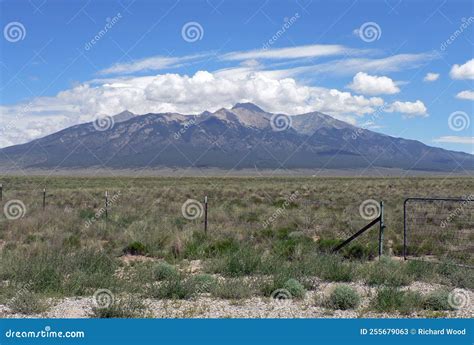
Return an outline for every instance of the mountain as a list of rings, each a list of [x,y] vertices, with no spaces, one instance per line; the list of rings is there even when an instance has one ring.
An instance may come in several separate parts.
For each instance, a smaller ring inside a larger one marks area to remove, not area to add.
[[[0,167],[4,170],[16,168],[83,168],[102,167],[122,169],[169,167],[173,168],[200,167],[215,167],[225,169],[237,169],[248,168],[269,169],[284,168],[288,169],[321,168],[336,169],[377,167],[449,172],[453,171],[474,170],[474,155],[430,147],[418,141],[392,137],[356,127],[318,112],[314,112],[292,116],[268,113],[256,105],[249,103],[240,103],[229,109],[222,108],[214,112],[206,111],[198,115],[187,115],[171,113],[136,115],[127,111],[112,117],[112,125],[105,130],[98,130],[95,123],[80,124],[25,144],[0,149]]]
[[[136,116],[138,116],[127,110],[124,111],[114,116],[113,115],[113,119],[114,123],[124,122],[129,120]]]

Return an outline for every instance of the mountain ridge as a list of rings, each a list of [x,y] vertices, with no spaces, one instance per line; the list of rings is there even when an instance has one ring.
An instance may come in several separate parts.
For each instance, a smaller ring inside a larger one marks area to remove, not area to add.
[[[112,117],[110,128],[100,128],[97,122],[76,125],[28,143],[0,149],[0,168],[5,168],[12,164],[20,168],[80,168],[103,167],[114,169],[143,168],[176,168],[199,167],[227,169],[244,169],[253,167],[264,169],[336,169],[393,168],[409,170],[444,171],[474,170],[474,156],[466,153],[451,151],[428,146],[418,141],[393,137],[357,127],[319,112],[313,112],[290,116],[283,114],[267,112],[253,103],[238,103],[230,109],[223,108],[213,112],[205,111],[197,115],[185,115],[177,113],[151,113],[140,115],[125,111]]]

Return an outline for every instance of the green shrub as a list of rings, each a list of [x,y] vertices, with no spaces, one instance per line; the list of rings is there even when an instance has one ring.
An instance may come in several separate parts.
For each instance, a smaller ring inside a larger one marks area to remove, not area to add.
[[[338,256],[332,255],[320,256],[317,261],[314,263],[317,275],[324,280],[338,282],[349,282],[354,280],[355,276],[355,265],[350,262],[344,261]]]
[[[390,259],[391,258],[383,257],[380,260],[366,267],[365,278],[367,284],[372,285],[384,285],[396,287],[410,284],[412,281],[412,277],[408,274],[404,268],[404,263],[397,262]]]
[[[376,257],[377,253],[378,250],[376,245],[370,244],[353,244],[348,246],[342,250],[342,253],[345,258],[351,259],[364,260],[368,260],[373,258]]]
[[[349,309],[355,309],[360,303],[360,297],[357,291],[353,288],[347,285],[337,285],[332,291],[327,299],[324,304],[329,308],[334,309],[346,310]]]
[[[80,238],[78,235],[70,235],[70,236],[64,239],[63,244],[64,247],[75,248],[79,248],[81,243]]]
[[[250,298],[253,293],[253,289],[251,285],[241,279],[237,280],[232,280],[220,281],[212,292],[213,296],[224,299],[241,299]]]
[[[213,292],[217,285],[217,279],[212,276],[208,274],[199,274],[191,277],[190,279],[195,288],[197,293],[208,293]]]
[[[152,287],[150,293],[151,296],[158,299],[189,299],[195,296],[196,292],[196,287],[190,279],[185,279],[181,276],[177,276],[172,278],[161,283],[160,285]]]
[[[95,210],[87,209],[81,209],[79,213],[79,217],[82,219],[88,220],[96,217],[96,212]]]
[[[436,271],[442,278],[442,282],[446,283],[453,286],[460,288],[470,289],[474,289],[474,274],[472,274],[472,269],[464,267],[460,267],[451,262],[447,261],[439,265],[436,265]]]
[[[27,290],[26,289],[22,289],[7,303],[8,307],[15,313],[28,314],[37,314],[45,312],[49,307],[47,303],[35,293]]]
[[[396,288],[392,287],[384,287],[379,289],[376,296],[371,303],[371,307],[375,310],[379,312],[389,312],[398,311],[404,314],[409,314],[416,310],[421,308],[423,303],[423,298],[421,294],[417,292],[409,291],[402,291]]]
[[[450,310],[454,310],[454,308],[450,305],[449,300],[449,291],[444,289],[440,289],[431,292],[424,296],[423,301],[423,307],[426,309],[435,311]]]
[[[291,232],[285,238],[279,239],[274,241],[272,248],[273,253],[278,257],[288,260],[294,260],[301,259],[304,255],[306,253],[310,252],[314,247],[314,243],[312,239],[303,234],[299,232]]]
[[[294,231],[296,231],[296,228],[292,227],[285,227],[281,228],[278,228],[276,231],[276,237],[277,239],[282,240],[289,239],[289,234]]]
[[[415,280],[422,281],[427,281],[436,279],[435,264],[431,262],[427,262],[418,260],[411,260],[405,263],[405,272]]]
[[[225,238],[221,239],[217,239],[208,244],[204,251],[206,256],[211,258],[214,257],[219,257],[226,254],[231,253],[237,252],[239,249],[239,243],[233,238]]]
[[[249,248],[241,248],[238,252],[230,253],[222,258],[217,259],[212,262],[210,266],[210,270],[216,273],[220,273],[226,276],[233,277],[244,276],[251,275],[257,272],[261,266],[261,260],[260,253],[253,249]]]
[[[123,253],[125,254],[136,255],[145,255],[148,253],[148,249],[147,248],[143,243],[136,241],[128,245],[123,249]]]
[[[2,272],[0,279],[8,280],[15,284],[22,286],[27,285],[32,292],[74,295],[88,295],[98,288],[111,288],[117,284],[117,279],[114,274],[117,267],[117,261],[101,251],[84,249],[76,252],[56,250],[51,250],[46,246],[41,246],[34,251],[27,253],[22,253],[15,251],[3,256]]]
[[[157,280],[164,280],[172,278],[177,276],[178,272],[175,267],[165,262],[160,262],[155,265],[153,271],[154,278]]]
[[[272,203],[272,207],[273,206],[277,208],[289,209],[293,209],[298,208],[298,204],[292,201],[289,201],[285,199],[278,199]]]
[[[320,239],[317,243],[318,248],[321,252],[330,254],[331,253],[333,252],[334,248],[343,242],[343,240],[339,239]]]
[[[296,280],[294,279],[290,279],[285,282],[285,284],[281,287],[286,290],[290,293],[293,298],[303,298],[306,292],[306,291],[303,285]]]
[[[194,232],[191,237],[191,238],[186,241],[184,247],[184,257],[190,259],[214,258],[236,252],[239,250],[239,243],[233,238],[212,238],[201,232]]]
[[[128,296],[122,297],[116,300],[108,306],[104,307],[100,307],[94,306],[92,309],[92,317],[101,318],[137,318],[144,317],[147,309],[145,305],[142,300],[134,296]]]

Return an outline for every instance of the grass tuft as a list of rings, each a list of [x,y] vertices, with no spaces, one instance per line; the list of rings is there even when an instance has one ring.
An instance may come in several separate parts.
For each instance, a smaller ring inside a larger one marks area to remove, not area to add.
[[[357,308],[360,303],[361,298],[357,291],[353,288],[347,285],[337,285],[332,291],[328,298],[322,303],[327,307],[333,309],[345,310]]]

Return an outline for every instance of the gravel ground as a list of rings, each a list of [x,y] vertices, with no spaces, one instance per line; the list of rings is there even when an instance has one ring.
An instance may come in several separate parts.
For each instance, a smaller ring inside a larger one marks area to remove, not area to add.
[[[398,313],[378,313],[367,310],[370,300],[376,294],[376,288],[357,283],[347,284],[358,290],[362,297],[361,304],[356,310],[332,310],[321,307],[319,302],[329,293],[336,283],[320,283],[317,291],[307,291],[305,298],[300,300],[275,300],[270,298],[258,297],[242,300],[230,300],[216,299],[204,294],[192,300],[146,300],[150,317],[161,318],[362,318],[405,318],[428,317],[474,318],[474,292],[469,290],[456,289],[464,298],[463,306],[456,310],[439,312],[425,311],[416,312],[410,315],[402,315]],[[0,318],[24,318],[28,317],[41,318],[85,318],[90,317],[92,310],[92,297],[66,298],[59,300],[51,301],[53,305],[47,312],[39,315],[29,315],[15,314],[6,306],[0,304]],[[403,288],[427,293],[440,287],[439,285],[417,282]]]

